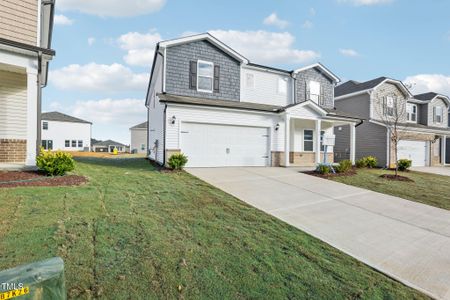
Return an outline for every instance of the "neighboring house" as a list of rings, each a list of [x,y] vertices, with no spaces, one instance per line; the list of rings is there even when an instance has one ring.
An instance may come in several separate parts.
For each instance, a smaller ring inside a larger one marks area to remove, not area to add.
[[[96,141],[96,142],[92,144],[92,151],[95,152],[104,152],[113,153],[115,148],[120,153],[122,153],[127,152],[128,148],[129,147],[121,143],[111,140],[107,140],[105,141]]]
[[[188,156],[190,167],[243,166],[313,166],[323,160],[322,137],[333,133],[333,127],[348,125],[354,130],[355,126],[361,122],[359,118],[334,110],[334,88],[339,79],[320,63],[295,70],[289,71],[251,63],[243,56],[209,34],[201,34],[157,43],[146,100],[149,121],[148,136],[149,158],[164,165],[172,154],[181,152]],[[329,148],[328,162],[333,160],[333,147]],[[354,138],[349,136],[349,140],[354,145]]]
[[[133,153],[147,153],[147,134],[148,122],[144,122],[142,123],[137,125],[130,128],[131,138],[131,142],[130,146],[132,154]]]
[[[0,165],[13,164],[23,166],[35,166],[35,158],[41,144],[40,139],[41,88],[46,87],[49,62],[55,54],[51,48],[54,8],[54,1],[20,0],[2,1],[0,8]]]
[[[395,166],[395,152],[392,146],[391,135],[385,123],[397,103],[399,110],[406,112],[400,125],[402,139],[398,146],[398,159],[406,158],[413,160],[413,166],[433,166],[445,163],[445,137],[450,134],[448,127],[448,110],[450,102],[448,97],[434,93],[430,93],[413,96],[401,81],[384,77],[380,77],[369,81],[360,83],[355,81],[349,81],[340,85],[335,88],[335,106],[339,110],[360,115],[367,120],[356,130],[356,159],[371,155],[377,158],[380,166]],[[349,130],[347,126],[340,126],[335,129],[336,138],[335,157],[337,161],[349,158],[351,148],[348,142]]]
[[[92,123],[81,119],[58,112],[47,112],[41,114],[41,127],[42,137],[41,144],[44,149],[49,150],[78,151],[90,151],[91,147],[91,143]]]

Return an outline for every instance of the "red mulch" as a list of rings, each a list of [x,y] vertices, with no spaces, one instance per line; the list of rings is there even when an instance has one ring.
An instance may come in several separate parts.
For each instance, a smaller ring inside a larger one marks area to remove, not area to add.
[[[352,176],[357,174],[356,170],[354,169],[352,169],[344,173],[335,173],[321,174],[315,171],[307,171],[301,172],[301,173],[327,179],[328,178],[346,176]]]
[[[380,175],[380,177],[386,179],[396,181],[413,182],[415,181],[407,177],[393,174],[382,174],[384,175]]]
[[[87,182],[87,178],[83,176],[71,175],[53,177],[49,177],[35,171],[10,171],[6,172],[0,172],[0,188],[8,188],[24,186],[74,186],[83,184]]]

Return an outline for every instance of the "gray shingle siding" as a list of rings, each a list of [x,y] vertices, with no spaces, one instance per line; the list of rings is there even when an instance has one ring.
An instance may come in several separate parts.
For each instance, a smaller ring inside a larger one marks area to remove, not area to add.
[[[240,63],[236,60],[218,48],[207,41],[197,41],[191,43],[183,44],[167,48],[166,53],[166,92],[178,95],[190,96],[213,99],[226,99],[239,101],[240,97]],[[215,93],[209,93],[199,92],[189,88],[189,63],[194,60],[203,60],[212,62],[216,65],[220,66],[220,73],[219,92]]]
[[[301,102],[306,101],[306,86],[309,81],[316,81],[320,83],[323,89],[324,105],[322,106],[329,108],[334,108],[334,84],[327,76],[322,73],[316,68],[311,68],[298,73],[296,76],[296,101]]]
[[[368,120],[370,116],[370,96],[367,94],[357,96],[336,101],[335,105],[338,110],[351,112],[367,119],[365,122],[356,128],[356,141],[355,146],[356,154],[355,156],[357,160],[363,157],[371,155],[377,157],[379,166],[385,166],[387,162],[387,132],[385,127],[371,123]],[[345,159],[349,159],[350,141],[349,126],[339,126],[335,128],[336,142],[334,149],[335,157],[335,161],[339,161]]]

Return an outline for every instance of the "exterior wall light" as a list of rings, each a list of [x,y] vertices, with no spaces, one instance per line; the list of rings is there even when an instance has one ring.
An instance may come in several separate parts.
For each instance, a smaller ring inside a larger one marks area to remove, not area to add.
[[[174,123],[175,125],[176,119],[176,117],[174,116],[172,116],[171,121],[172,126]]]
[[[274,131],[278,131],[280,126],[279,123],[277,123],[274,129],[276,130]]]

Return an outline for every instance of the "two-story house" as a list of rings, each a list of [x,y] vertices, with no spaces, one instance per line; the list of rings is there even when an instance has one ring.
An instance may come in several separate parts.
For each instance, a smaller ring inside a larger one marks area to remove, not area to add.
[[[385,77],[381,77],[365,82],[349,81],[340,85],[335,88],[335,105],[339,110],[360,115],[367,120],[356,131],[356,159],[371,155],[376,157],[380,166],[395,166],[395,153],[391,137],[393,129],[392,123],[396,123],[401,138],[398,144],[398,159],[411,159],[413,166],[432,166],[445,164],[446,135],[450,135],[448,127],[448,112],[450,101],[448,97],[434,93],[429,93],[413,96],[408,89],[401,81]],[[336,140],[335,151],[335,160],[348,159],[350,151],[350,146],[346,139],[349,135],[349,128],[345,126],[335,127]]]
[[[349,125],[353,134],[349,138],[349,144],[355,145],[354,128],[361,123],[360,118],[334,110],[334,87],[339,82],[339,78],[319,63],[291,71],[255,64],[208,33],[166,41],[162,41],[157,44],[146,101],[148,112],[148,142],[149,158],[164,165],[172,154],[181,152],[188,156],[190,167],[240,166],[313,166],[323,160],[325,148],[322,143],[323,136],[333,136],[333,127]],[[333,161],[333,147],[327,147],[328,163]],[[354,160],[354,152],[350,151],[350,158]]]
[[[51,48],[51,44],[54,9],[54,0],[10,0],[1,2],[0,9],[0,168],[19,168],[25,166],[35,166],[35,158],[41,144],[40,139],[41,89],[47,84],[48,65],[55,53]]]

